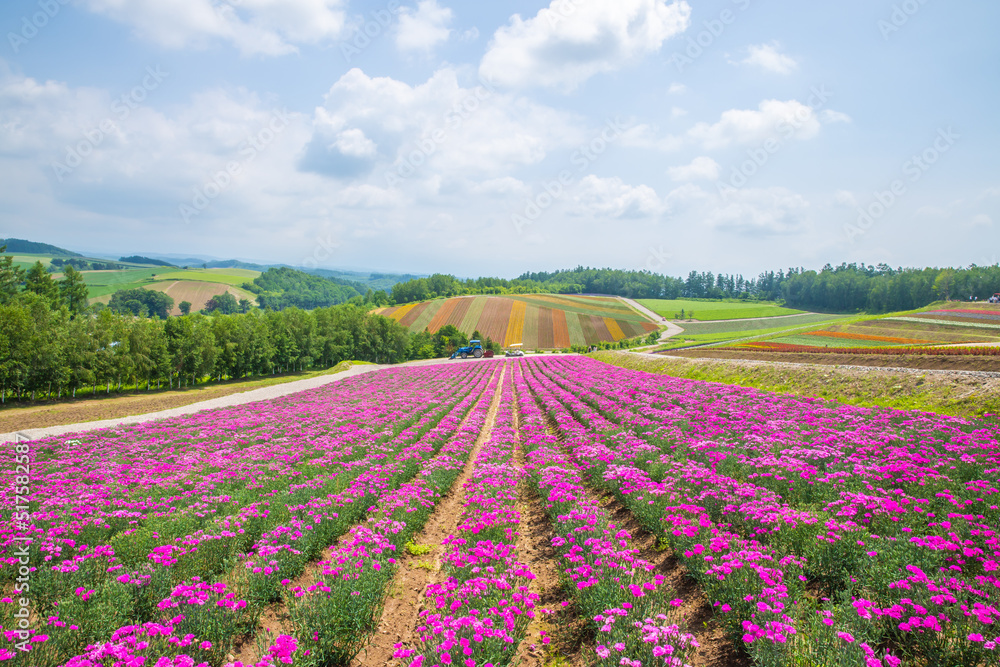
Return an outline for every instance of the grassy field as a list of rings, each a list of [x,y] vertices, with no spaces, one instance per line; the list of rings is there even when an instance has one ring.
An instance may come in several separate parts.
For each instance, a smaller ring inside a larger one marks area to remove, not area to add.
[[[237,287],[261,274],[257,271],[234,269],[183,270],[169,267],[139,268],[115,271],[87,271],[81,272],[89,291],[91,303],[107,303],[113,293],[121,289],[148,288],[165,291],[175,299],[175,304],[183,300],[191,301],[194,310],[200,309],[210,297],[228,290],[238,299],[245,298],[256,304],[254,295]]]
[[[781,317],[750,321],[683,324],[684,332],[672,338],[665,344],[657,348],[657,351],[675,349],[688,346],[721,343],[747,338],[769,340],[775,336],[818,329],[850,319],[854,316],[845,316],[812,314],[791,318]],[[780,326],[763,326],[772,323],[780,323]]]
[[[168,272],[156,274],[158,280],[187,280],[219,283],[236,286],[252,281],[262,273],[255,271],[243,269],[201,269],[197,270],[172,270]]]
[[[782,393],[835,400],[842,403],[869,407],[876,406],[906,410],[921,410],[963,417],[980,417],[1000,413],[1000,380],[993,378],[957,378],[939,374],[879,372],[832,368],[800,367],[762,363],[753,364],[738,360],[659,358],[631,353],[607,351],[589,355],[603,362],[617,366],[675,377],[737,385]]]
[[[685,312],[685,319],[694,319],[700,321],[711,321],[753,318],[774,317],[797,314],[804,311],[785,308],[766,302],[755,302],[733,301],[639,299],[639,303],[660,315],[669,319],[679,319],[682,308]]]
[[[1000,343],[1000,306],[984,304],[950,303],[936,303],[922,309],[871,317],[857,317],[831,325],[814,327],[815,334],[803,335],[806,331],[799,331],[787,336],[769,336],[767,342],[842,348],[881,347],[975,343]]]

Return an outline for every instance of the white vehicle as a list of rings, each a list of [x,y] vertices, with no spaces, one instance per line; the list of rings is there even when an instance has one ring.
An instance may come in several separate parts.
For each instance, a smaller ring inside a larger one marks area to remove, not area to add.
[[[524,353],[521,348],[523,344],[518,343],[509,345],[505,352],[505,357],[523,357]]]

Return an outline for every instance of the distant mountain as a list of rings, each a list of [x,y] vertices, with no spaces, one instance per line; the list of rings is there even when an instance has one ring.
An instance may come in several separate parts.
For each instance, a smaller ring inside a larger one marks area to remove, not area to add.
[[[170,267],[176,267],[176,265],[165,261],[137,255],[125,257],[120,257],[118,261],[128,263]]]
[[[63,257],[83,257],[83,255],[63,249],[53,245],[39,242],[34,242],[21,239],[10,238],[6,239],[0,239],[0,246],[7,245],[6,252],[11,254],[16,253],[41,254]]]
[[[306,272],[330,279],[352,283],[361,286],[366,289],[370,288],[375,291],[382,290],[389,291],[395,284],[416,279],[424,276],[409,274],[369,273],[354,271],[348,271],[325,269],[313,269]]]

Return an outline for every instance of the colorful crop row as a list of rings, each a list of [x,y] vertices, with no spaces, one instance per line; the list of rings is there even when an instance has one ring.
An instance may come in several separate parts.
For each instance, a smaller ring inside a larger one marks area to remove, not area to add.
[[[928,345],[933,344],[938,341],[885,336],[838,331],[819,330],[821,331],[813,331],[803,332],[802,335],[807,335],[828,338],[837,338],[850,340],[867,341],[890,343],[905,345]]]
[[[577,345],[593,345],[603,341],[612,342],[644,335],[657,329],[657,325],[645,319],[614,298],[574,297],[551,295],[528,295],[505,297],[488,296],[460,297],[382,309],[377,313],[396,320],[414,332],[426,330],[435,333],[446,325],[453,325],[469,335],[478,330],[482,336],[506,345],[521,343],[528,349],[561,349]]]
[[[746,343],[734,346],[735,349],[782,353],[839,354],[860,355],[878,355],[899,356],[910,355],[933,356],[1000,356],[1000,346],[960,346],[938,347],[862,347],[854,348],[814,346],[801,345],[786,343],[763,343]]]

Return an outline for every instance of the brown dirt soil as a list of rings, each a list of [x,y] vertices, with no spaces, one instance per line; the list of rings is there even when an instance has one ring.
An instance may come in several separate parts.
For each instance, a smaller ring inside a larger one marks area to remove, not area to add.
[[[246,299],[253,301],[253,295],[241,289],[226,284],[203,281],[194,281],[185,280],[168,282],[156,283],[144,287],[152,290],[164,292],[174,299],[174,306],[171,312],[172,315],[181,315],[179,305],[183,300],[191,303],[191,311],[196,312],[204,308],[207,302],[213,297],[227,292],[233,295],[237,300]]]
[[[562,587],[558,567],[559,555],[551,544],[555,534],[536,491],[527,483],[522,482],[517,507],[521,523],[515,548],[518,561],[526,565],[536,577],[529,585],[529,591],[539,595],[535,618],[529,623],[526,633],[511,664],[520,667],[545,667],[554,656],[573,656],[572,665],[583,664],[583,653],[581,649],[586,630],[586,623],[567,604],[569,600]],[[518,466],[524,466],[525,459],[519,444],[514,456]],[[515,426],[520,444],[519,414],[515,410]],[[552,643],[543,644],[542,631]]]
[[[432,546],[430,553],[415,556],[405,552],[399,562],[399,567],[390,585],[390,596],[386,601],[379,627],[365,649],[351,662],[351,667],[368,667],[378,665],[403,664],[393,658],[396,642],[411,643],[416,636],[416,628],[419,624],[419,615],[427,603],[426,588],[444,578],[441,571],[442,542],[453,533],[463,513],[464,485],[470,477],[478,454],[489,437],[492,430],[500,400],[504,377],[501,376],[483,427],[462,472],[420,532],[413,540],[416,544]]]
[[[691,358],[730,359],[742,359],[825,365],[843,365],[910,368],[918,370],[958,370],[1000,372],[1000,356],[959,355],[953,356],[927,355],[892,355],[786,352],[771,352],[729,349],[712,349],[677,350],[666,353],[672,356]]]
[[[170,409],[246,391],[264,386],[264,381],[272,385],[277,377],[282,382],[310,378],[313,373],[292,373],[270,378],[247,381],[234,381],[206,386],[146,393],[142,391],[121,396],[115,394],[102,398],[73,399],[61,401],[55,401],[23,407],[6,407],[0,410],[0,433],[119,418]]]

